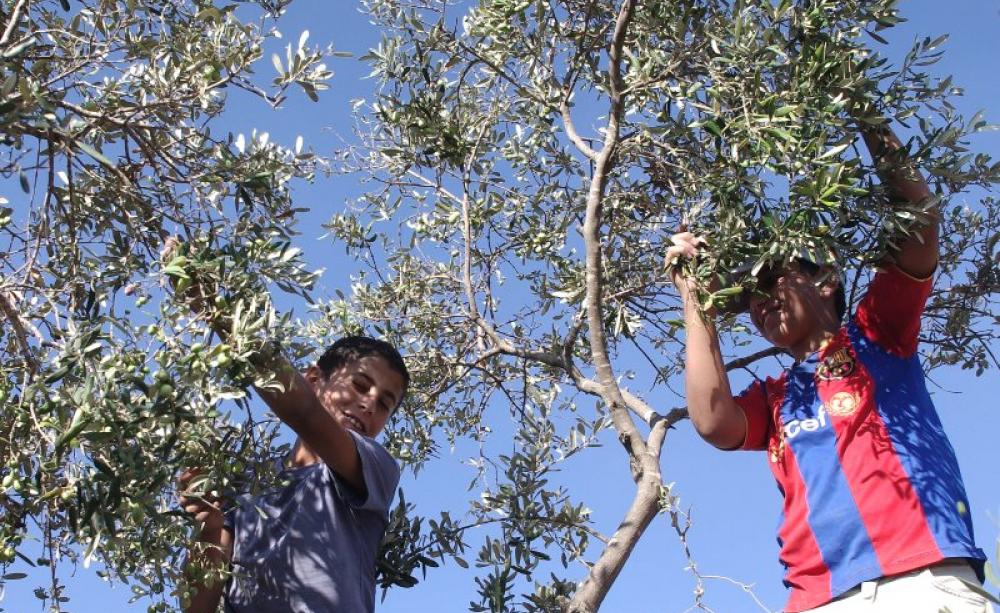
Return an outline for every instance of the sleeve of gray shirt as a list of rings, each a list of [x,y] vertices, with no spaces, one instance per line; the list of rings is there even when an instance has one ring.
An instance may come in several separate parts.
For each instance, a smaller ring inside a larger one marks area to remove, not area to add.
[[[399,481],[400,473],[397,463],[387,451],[377,442],[354,431],[349,431],[355,442],[362,466],[362,472],[367,494],[363,495],[352,488],[331,470],[327,469],[338,495],[354,509],[373,512],[381,516],[387,522],[388,514]]]

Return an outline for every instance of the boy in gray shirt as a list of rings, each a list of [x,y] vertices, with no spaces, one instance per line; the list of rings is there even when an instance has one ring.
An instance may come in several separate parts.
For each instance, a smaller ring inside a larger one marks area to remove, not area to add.
[[[234,576],[226,584],[194,585],[195,593],[185,609],[188,613],[213,613],[223,597],[226,613],[311,612],[371,612],[374,608],[376,554],[388,521],[388,512],[399,477],[399,468],[383,447],[373,440],[401,401],[409,381],[409,374],[397,350],[386,342],[361,336],[338,339],[305,374],[280,366],[274,369],[285,391],[257,390],[273,412],[299,435],[284,474],[287,486],[253,497],[242,497],[224,514],[217,502],[205,498],[181,497],[181,505],[203,525],[199,539],[209,546],[202,555],[212,563],[233,565]],[[180,487],[184,491],[197,473],[190,471],[181,476]]]

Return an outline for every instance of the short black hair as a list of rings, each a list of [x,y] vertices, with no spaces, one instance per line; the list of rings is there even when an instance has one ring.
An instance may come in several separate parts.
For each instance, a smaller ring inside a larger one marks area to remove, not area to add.
[[[391,344],[385,341],[365,336],[347,336],[339,339],[327,348],[316,363],[325,378],[329,376],[332,372],[345,365],[369,356],[376,356],[382,358],[396,371],[403,377],[403,396],[406,392],[410,381],[410,375],[402,357],[396,348]]]
[[[842,276],[839,277],[837,286],[835,290],[834,298],[836,313],[839,321],[843,321],[846,311],[846,295]],[[816,263],[804,258],[796,258],[796,261],[802,271],[811,276],[817,276],[822,268]]]

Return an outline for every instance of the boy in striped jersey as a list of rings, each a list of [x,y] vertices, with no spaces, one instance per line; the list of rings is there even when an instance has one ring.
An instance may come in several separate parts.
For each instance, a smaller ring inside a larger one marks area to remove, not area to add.
[[[689,414],[700,436],[721,449],[765,450],[784,499],[779,541],[790,594],[785,611],[917,613],[987,613],[993,597],[981,588],[985,555],[974,543],[969,506],[955,456],[928,395],[917,351],[920,320],[938,260],[938,214],[936,206],[929,210],[929,223],[912,236],[897,237],[895,249],[877,271],[853,317],[841,324],[847,306],[837,270],[801,258],[762,272],[748,306],[751,319],[765,340],[790,352],[796,363],[778,377],[756,382],[735,397],[730,390],[710,313],[702,314],[692,282],[675,265],[671,271],[684,303],[687,336],[686,385]],[[906,164],[900,141],[890,129],[883,127],[864,132],[864,139],[895,199],[912,203],[928,202],[932,195],[920,175]],[[705,242],[690,232],[679,232],[667,254],[668,263],[697,256]]]

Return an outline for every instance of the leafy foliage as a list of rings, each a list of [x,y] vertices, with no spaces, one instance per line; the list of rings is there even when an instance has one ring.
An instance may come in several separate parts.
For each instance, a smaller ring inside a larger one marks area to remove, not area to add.
[[[275,423],[250,411],[245,388],[257,376],[248,362],[266,339],[288,339],[282,348],[297,358],[343,332],[370,329],[395,341],[411,359],[413,397],[389,431],[389,448],[417,472],[443,446],[473,448],[473,499],[465,516],[427,519],[403,498],[392,515],[379,566],[381,587],[414,585],[418,574],[449,560],[475,573],[477,611],[595,611],[655,514],[666,513],[686,548],[687,518],[660,472],[659,457],[667,432],[685,411],[646,400],[627,385],[672,382],[679,371],[678,305],[662,271],[664,246],[681,221],[708,236],[714,249],[695,271],[705,282],[739,265],[780,260],[801,252],[842,261],[855,288],[892,239],[922,223],[924,208],[893,204],[855,143],[858,126],[891,120],[905,126],[910,156],[944,203],[941,280],[928,312],[926,365],[958,364],[982,373],[995,365],[998,211],[995,197],[968,207],[948,204],[948,196],[993,189],[1000,167],[987,156],[968,151],[968,135],[987,126],[980,116],[964,120],[948,102],[962,90],[929,72],[944,40],[920,40],[899,66],[878,54],[882,31],[900,20],[894,0],[620,0],[482,0],[478,2],[367,0],[363,5],[385,34],[367,57],[378,92],[357,106],[360,146],[343,152],[342,166],[367,173],[373,187],[356,205],[331,219],[327,228],[363,264],[349,297],[316,305],[320,317],[301,325],[275,314],[268,290],[305,295],[316,280],[292,245],[299,212],[289,199],[292,182],[312,179],[321,161],[299,143],[282,147],[261,131],[248,136],[220,133],[217,121],[231,101],[247,94],[277,105],[293,85],[314,98],[331,75],[304,35],[269,62],[278,73],[269,83],[255,75],[287,0],[245,2],[109,0],[83,2],[4,0],[0,44],[0,133],[3,138],[0,276],[0,477],[0,581],[18,580],[18,565],[36,565],[26,538],[42,536],[46,564],[95,560],[166,611],[191,525],[174,507],[173,479],[182,467],[204,466],[205,481],[227,494],[262,487],[273,479]],[[636,485],[636,499],[613,536],[594,527],[589,508],[601,503],[561,487],[557,474],[609,433],[617,437]],[[170,279],[182,291],[194,275],[206,289],[207,313],[195,318],[164,289]],[[233,318],[234,334],[222,344],[206,323],[216,310]],[[723,328],[736,354],[745,351],[745,327],[731,319]],[[184,237],[185,249],[161,263],[159,247],[174,232]],[[66,592],[56,579],[38,594],[58,610]],[[704,297],[714,303],[746,290],[734,285]],[[730,366],[746,365],[767,354],[740,355]]]

